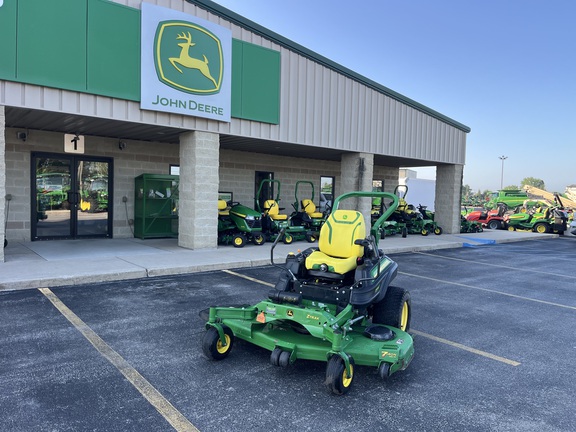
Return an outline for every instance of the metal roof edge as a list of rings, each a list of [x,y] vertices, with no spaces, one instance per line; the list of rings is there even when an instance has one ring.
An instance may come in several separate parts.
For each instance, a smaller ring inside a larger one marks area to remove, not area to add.
[[[374,81],[307,48],[248,19],[210,0],[185,0],[186,2],[194,4],[203,8],[210,12],[234,23],[293,51],[316,62],[336,71],[365,85],[396,100],[446,123],[466,133],[471,133],[471,128],[424,105]]]

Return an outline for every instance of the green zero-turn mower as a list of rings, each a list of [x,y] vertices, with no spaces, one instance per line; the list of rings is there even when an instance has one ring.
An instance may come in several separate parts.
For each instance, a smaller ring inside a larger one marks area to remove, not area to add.
[[[280,189],[281,185],[278,180],[266,179],[261,181],[255,200],[257,208],[262,214],[262,231],[267,240],[274,241],[281,235],[281,239],[285,244],[289,244],[295,241],[302,240],[306,240],[311,243],[317,239],[309,229],[302,225],[295,225],[290,217],[286,214],[280,213],[284,208],[279,207],[280,199]],[[278,186],[275,199],[265,199],[262,209],[260,205],[260,199],[262,196],[264,185],[268,183],[271,186],[275,184]]]
[[[228,356],[237,337],[271,351],[270,362],[276,366],[286,367],[299,359],[322,361],[327,362],[325,386],[335,394],[346,394],[352,386],[356,365],[377,367],[381,378],[386,378],[408,366],[414,355],[413,341],[408,332],[411,319],[411,303],[409,291],[390,285],[397,273],[397,265],[378,248],[380,226],[398,206],[398,197],[386,192],[351,192],[337,197],[331,214],[321,229],[318,249],[310,248],[302,252],[288,255],[282,272],[275,286],[268,294],[268,298],[252,306],[232,307],[212,307],[200,314],[207,315],[206,331],[202,339],[202,350],[209,359],[220,360]],[[363,214],[354,210],[339,210],[339,203],[345,198],[378,196],[392,199],[393,203],[374,225],[367,237]],[[278,241],[279,236],[272,247],[271,256]]]

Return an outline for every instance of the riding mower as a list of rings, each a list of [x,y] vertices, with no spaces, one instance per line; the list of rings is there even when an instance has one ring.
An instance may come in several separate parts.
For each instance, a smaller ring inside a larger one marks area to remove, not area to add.
[[[201,316],[207,317],[206,330],[202,338],[202,349],[205,356],[212,360],[222,360],[230,354],[236,337],[270,351],[270,361],[274,366],[286,367],[301,359],[327,362],[325,384],[330,392],[340,395],[348,392],[353,384],[357,365],[376,367],[381,378],[385,379],[394,373],[407,368],[414,355],[413,339],[408,333],[411,319],[411,301],[409,291],[389,284],[396,278],[398,265],[378,248],[380,226],[398,206],[398,197],[386,192],[350,192],[339,197],[334,201],[333,211],[320,231],[319,247],[288,255],[284,266],[275,265],[272,252],[278,241],[278,236],[271,249],[271,263],[282,269],[282,273],[266,299],[252,306],[234,307],[212,307],[207,311],[202,311]],[[392,199],[393,203],[374,225],[367,238],[363,214],[354,210],[339,210],[339,202],[350,197],[371,197],[375,194]]]
[[[282,231],[281,240],[286,244],[290,244],[294,241],[302,240],[306,240],[311,243],[317,241],[317,236],[304,225],[298,225],[294,224],[287,214],[280,213],[284,208],[279,207],[280,197],[280,183],[278,180],[264,179],[260,184],[257,194],[256,205],[258,209],[262,214],[262,231],[267,241],[275,241]],[[260,207],[260,200],[263,188],[266,183],[277,184],[277,191],[275,199],[268,199],[264,201],[263,208]]]
[[[218,244],[231,244],[235,247],[242,248],[249,240],[256,245],[261,245],[265,243],[265,239],[262,232],[261,217],[260,213],[235,201],[226,202],[225,200],[218,199]]]
[[[465,217],[467,221],[472,222],[478,222],[484,227],[491,229],[503,229],[505,225],[504,220],[504,216],[506,209],[506,205],[498,205],[497,209],[485,211],[478,211],[478,210],[467,213]]]
[[[408,191],[408,185],[397,185],[393,194],[399,197],[398,209],[391,215],[391,220],[397,222],[398,226],[409,234],[419,234],[426,236],[431,232],[437,235],[443,234],[442,228],[438,226],[433,219],[424,219],[423,215],[416,211],[414,209],[413,205],[409,205],[405,199]],[[402,188],[405,191],[402,193]]]
[[[539,207],[529,211],[506,215],[504,216],[504,220],[509,231],[523,230],[527,230],[539,233],[543,233],[556,232],[562,235],[567,229],[567,215],[565,211],[559,207],[547,207],[545,208]]]
[[[383,239],[388,236],[392,236],[397,234],[401,234],[403,238],[407,237],[408,230],[405,223],[399,223],[393,220],[385,220],[380,226],[380,239]],[[383,199],[379,198],[372,199],[371,216],[371,221],[372,227],[377,222],[382,215],[386,211],[387,207]]]
[[[297,181],[295,187],[295,201],[292,205],[294,210],[290,218],[292,225],[296,226],[300,225],[306,227],[309,232],[309,235],[313,236],[312,241],[317,241],[321,227],[324,223],[329,212],[319,212],[317,207],[314,203],[314,184],[309,181]],[[308,184],[311,188],[310,198],[299,200],[298,196],[299,190],[301,184]]]

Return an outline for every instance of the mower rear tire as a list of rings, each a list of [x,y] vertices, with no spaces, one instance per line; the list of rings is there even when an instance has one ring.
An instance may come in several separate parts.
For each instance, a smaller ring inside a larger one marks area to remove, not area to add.
[[[220,339],[218,331],[215,327],[210,327],[204,334],[202,340],[202,349],[205,356],[211,360],[222,360],[228,356],[232,348],[234,341],[234,335],[231,329],[227,326],[223,326],[223,329],[225,337],[226,345],[223,345]]]
[[[492,220],[488,222],[487,227],[490,229],[495,229],[493,230],[500,229],[501,225],[501,222],[497,220]]]
[[[381,301],[374,304],[373,311],[373,317],[372,322],[375,324],[383,324],[397,328],[406,332],[410,330],[411,314],[411,300],[409,291],[399,287],[393,286],[389,286],[385,296]]]
[[[243,234],[235,234],[232,240],[233,245],[237,248],[241,248],[244,247],[247,242],[246,236]]]
[[[310,243],[313,243],[317,241],[318,239],[318,237],[314,234],[307,233],[306,236],[306,241]]]
[[[533,230],[534,232],[539,233],[548,233],[550,229],[547,223],[538,223],[534,226]]]
[[[263,245],[266,241],[264,235],[260,234],[255,234],[252,236],[252,240],[253,244],[258,245]]]
[[[408,231],[406,227],[403,227],[401,231],[401,234],[402,238],[406,238],[407,237]]]
[[[349,357],[350,369],[350,375],[346,374],[346,369],[344,361],[339,355],[334,354],[329,360],[327,364],[325,385],[326,385],[329,391],[335,394],[340,395],[346,394],[350,389],[352,385],[354,376],[354,361],[352,357]]]

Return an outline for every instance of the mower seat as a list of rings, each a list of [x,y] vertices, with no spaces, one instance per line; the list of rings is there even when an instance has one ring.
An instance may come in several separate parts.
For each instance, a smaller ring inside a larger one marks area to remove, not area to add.
[[[301,201],[301,203],[302,209],[313,219],[319,219],[323,218],[323,214],[321,212],[317,212],[316,210],[316,206],[315,205],[311,199],[305,199]]]
[[[221,216],[227,216],[229,215],[229,211],[227,203],[225,200],[219,199],[218,202],[218,214]]]
[[[278,203],[274,200],[266,200],[264,204],[264,206],[265,214],[269,216],[274,220],[280,220],[278,221],[286,220],[288,219],[288,215],[279,213],[279,207]]]
[[[342,275],[356,269],[358,260],[364,253],[364,247],[354,243],[359,239],[365,239],[366,235],[366,228],[363,216],[360,212],[352,210],[335,210],[328,218],[320,230],[319,241],[319,249],[311,253],[306,259],[305,263],[306,269],[315,275],[320,275],[320,272],[327,273],[334,273]]]

